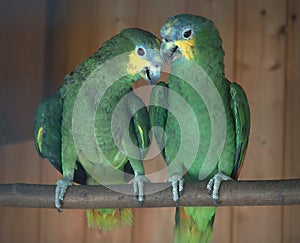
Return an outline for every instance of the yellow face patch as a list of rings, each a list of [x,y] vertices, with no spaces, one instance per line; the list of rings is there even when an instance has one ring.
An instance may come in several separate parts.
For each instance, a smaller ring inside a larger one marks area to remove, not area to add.
[[[137,73],[143,69],[144,67],[149,65],[149,62],[145,59],[143,59],[137,55],[135,50],[129,54],[129,61],[127,65],[127,71],[128,73],[133,74]]]
[[[194,57],[193,48],[192,48],[195,44],[194,39],[191,39],[187,40],[179,40],[175,41],[175,43],[181,51],[185,58],[190,60],[195,58]]]
[[[40,127],[38,131],[37,138],[37,142],[39,151],[42,153],[42,141],[43,131],[43,127]]]

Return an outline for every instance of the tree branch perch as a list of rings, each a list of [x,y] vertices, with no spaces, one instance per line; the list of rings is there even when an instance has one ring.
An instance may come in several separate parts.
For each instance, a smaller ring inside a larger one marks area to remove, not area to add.
[[[293,179],[291,180],[248,181],[226,181],[222,183],[219,197],[220,206],[236,206],[273,205],[291,205],[300,204],[300,179]],[[108,208],[130,208],[139,207],[138,203],[132,192],[132,184],[125,185],[113,185],[110,189],[104,186],[70,186],[67,191],[63,204],[63,208],[68,209]],[[55,208],[54,203],[54,197],[55,185],[19,184],[0,184],[0,207],[23,207],[46,208]],[[170,187],[170,183],[147,183],[145,186],[145,195],[144,207],[174,207],[174,203],[172,200],[172,193]],[[179,201],[179,206],[208,206],[213,205],[211,197],[207,193],[205,181],[195,183],[185,183],[184,194]],[[150,194],[148,193],[156,191]]]

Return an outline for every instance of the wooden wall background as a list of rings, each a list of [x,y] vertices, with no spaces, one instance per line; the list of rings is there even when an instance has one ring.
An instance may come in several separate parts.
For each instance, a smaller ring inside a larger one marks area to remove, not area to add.
[[[242,84],[248,94],[252,115],[252,129],[247,158],[240,179],[275,179],[300,177],[300,128],[300,48],[300,2],[296,0],[197,0],[109,0],[68,0],[0,0],[0,143],[0,183],[8,183],[17,182],[54,184],[60,176],[47,162],[39,159],[34,150],[32,139],[32,121],[35,108],[42,98],[54,91],[62,81],[64,75],[96,50],[103,42],[119,32],[122,28],[138,26],[159,35],[160,26],[168,16],[185,12],[206,16],[214,20],[222,35],[226,57],[226,70],[228,78]],[[130,229],[121,229],[112,233],[103,233],[86,227],[85,214],[83,210],[65,210],[60,215],[53,209],[0,208],[0,242],[143,242],[172,242],[173,218],[174,209],[135,209],[135,225]],[[300,206],[288,207],[227,207],[218,209],[213,242],[235,243],[244,242],[300,242]],[[154,170],[160,166],[159,161],[146,168]]]

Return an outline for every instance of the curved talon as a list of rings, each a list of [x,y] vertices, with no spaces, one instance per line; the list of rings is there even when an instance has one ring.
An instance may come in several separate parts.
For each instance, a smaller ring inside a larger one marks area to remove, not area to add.
[[[211,195],[212,193],[212,196],[213,202],[215,206],[218,206],[219,202],[218,203],[219,196],[219,192],[221,183],[224,181],[229,180],[233,180],[231,177],[224,174],[222,172],[218,172],[218,173],[214,175],[214,177],[210,179],[207,185],[208,194]]]
[[[145,176],[143,175],[136,175],[133,181],[133,188],[134,194],[138,200],[140,207],[143,207],[144,195],[144,183],[149,182],[151,181]]]
[[[143,201],[139,201],[139,206],[142,207],[143,207]]]
[[[214,178],[210,179],[207,185],[207,193],[210,195],[212,195],[213,191]]]
[[[178,206],[179,198],[180,197],[183,195],[184,181],[184,179],[179,175],[172,175],[168,180],[168,182],[171,182],[172,186],[173,200],[175,204],[176,208]]]
[[[180,180],[179,178],[179,183],[178,187],[179,191],[179,195],[180,197],[183,196],[184,181],[184,180],[182,177]]]
[[[213,203],[215,206],[219,206],[219,204],[218,199],[213,199]]]
[[[57,184],[55,191],[55,206],[58,212],[61,212],[61,202],[63,201],[64,197],[65,194],[68,186],[72,185],[72,179],[71,181],[68,177],[64,177],[64,178],[58,180],[56,184]]]

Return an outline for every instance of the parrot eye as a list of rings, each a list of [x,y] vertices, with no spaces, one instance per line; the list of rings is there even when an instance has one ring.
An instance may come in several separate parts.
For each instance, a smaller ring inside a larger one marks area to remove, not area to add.
[[[136,50],[137,55],[141,56],[139,57],[144,57],[146,55],[146,51],[145,48],[141,47],[137,47]]]
[[[188,39],[192,34],[192,29],[187,29],[183,31],[182,35],[184,39]]]

